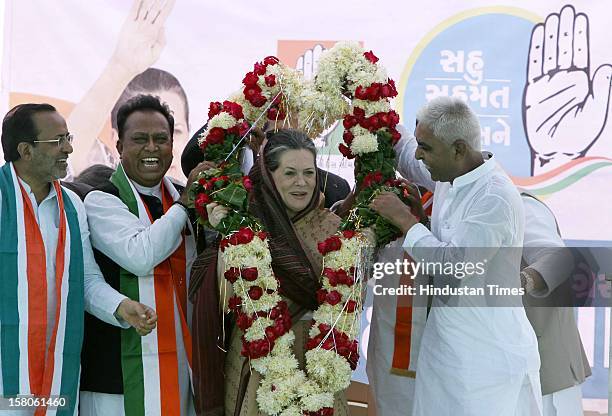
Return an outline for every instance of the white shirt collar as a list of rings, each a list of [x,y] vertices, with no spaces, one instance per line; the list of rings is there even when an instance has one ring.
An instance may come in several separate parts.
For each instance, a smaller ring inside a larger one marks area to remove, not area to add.
[[[468,185],[485,176],[495,169],[497,164],[494,157],[492,153],[488,152],[482,152],[484,160],[484,163],[483,163],[474,169],[454,179],[451,185],[454,188]]]
[[[161,201],[161,182],[156,185],[152,187],[147,187],[140,185],[134,181],[130,179],[131,181],[138,193],[146,195],[154,196],[160,199]]]
[[[50,185],[50,190],[49,192],[41,202],[39,205],[43,203],[44,201],[57,197],[57,194],[55,188],[51,182]],[[33,195],[33,193],[29,184],[22,179],[19,175],[16,175],[20,183],[23,187],[27,194],[29,194]],[[36,200],[36,198],[33,199]]]

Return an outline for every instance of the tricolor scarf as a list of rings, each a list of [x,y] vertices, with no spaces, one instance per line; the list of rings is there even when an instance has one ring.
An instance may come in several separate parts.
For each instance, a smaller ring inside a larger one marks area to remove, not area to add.
[[[416,377],[416,367],[418,354],[426,320],[427,319],[429,303],[427,297],[417,296],[411,296],[407,294],[397,295],[396,316],[396,320],[394,332],[394,347],[391,371],[392,374],[414,378]],[[412,276],[409,274],[401,274],[399,281],[399,287],[416,286],[417,288],[423,276]],[[432,207],[433,197],[433,193],[427,192],[421,197],[421,203],[424,209],[426,215],[430,216]],[[410,262],[414,261],[404,252],[404,259]],[[424,280],[423,284],[429,283]]]
[[[84,269],[81,236],[77,213],[69,197],[56,180],[52,185],[57,194],[59,217],[58,237],[55,262],[55,286],[56,306],[54,322],[49,323],[47,317],[47,288],[45,244],[30,199],[20,182],[11,163],[6,163],[0,170],[0,190],[2,197],[0,252],[0,354],[2,358],[2,396],[33,395],[45,397],[62,395],[68,398],[68,406],[60,410],[49,410],[48,414],[67,415],[76,415],[80,373],[80,358],[83,335],[84,305]],[[46,346],[47,324],[53,324],[52,337]],[[41,407],[35,411],[35,416],[46,415],[46,411]]]
[[[178,350],[176,343],[175,318],[175,301],[178,310],[184,345],[190,368],[192,343],[190,331],[187,324],[187,285],[185,235],[182,243],[170,257],[155,267],[154,278],[136,276],[124,269],[120,269],[120,292],[128,297],[151,307],[156,310],[158,318],[156,330],[146,337],[139,336],[133,328],[121,331],[121,359],[123,379],[125,412],[127,416],[162,415],[180,415],[181,401],[179,385]],[[146,206],[126,175],[120,164],[109,180],[118,188],[120,198],[132,214],[138,217],[145,226],[150,226],[153,220]],[[169,180],[164,177],[161,187],[163,211],[166,212],[179,195]]]

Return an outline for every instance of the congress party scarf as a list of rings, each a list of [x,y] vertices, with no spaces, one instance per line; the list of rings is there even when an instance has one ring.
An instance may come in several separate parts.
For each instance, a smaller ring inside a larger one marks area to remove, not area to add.
[[[191,369],[191,335],[186,321],[187,305],[187,286],[185,236],[182,243],[172,255],[154,268],[154,277],[137,277],[124,269],[120,269],[120,289],[121,293],[156,310],[158,318],[156,330],[146,337],[139,336],[133,328],[121,331],[121,355],[124,391],[124,407],[127,416],[161,415],[180,415],[181,400],[179,386],[179,372],[176,339],[174,301],[177,304],[184,346]],[[151,225],[153,220],[145,204],[127,177],[120,164],[110,180],[118,188],[120,198],[126,205],[131,213],[139,218],[145,226]],[[179,196],[171,182],[164,177],[161,188],[163,211],[167,211],[175,199]]]
[[[6,163],[0,170],[0,190],[2,197],[1,215],[0,260],[0,350],[2,361],[2,396],[33,395],[45,397],[62,395],[68,399],[68,406],[61,409],[46,412],[43,407],[37,409],[35,415],[55,414],[60,415],[71,415],[76,414],[80,373],[80,358],[83,335],[83,320],[84,272],[81,236],[77,213],[69,197],[56,180],[52,185],[57,194],[59,221],[55,266],[54,290],[56,298],[55,320],[48,323],[47,314],[47,287],[45,247],[30,198],[19,181],[15,170],[11,163]],[[51,337],[47,346],[47,327],[49,323],[53,325]]]

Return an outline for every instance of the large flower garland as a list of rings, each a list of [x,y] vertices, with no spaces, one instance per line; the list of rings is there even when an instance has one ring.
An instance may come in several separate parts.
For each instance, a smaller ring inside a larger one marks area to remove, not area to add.
[[[390,108],[389,99],[397,94],[394,84],[376,63],[378,59],[370,52],[364,52],[357,44],[339,44],[321,57],[318,72],[313,83],[302,85],[299,75],[271,56],[255,64],[253,70],[244,77],[242,91],[227,101],[211,103],[207,130],[200,136],[200,145],[208,160],[220,162],[219,168],[207,171],[191,188],[200,221],[209,226],[205,206],[214,200],[230,207],[232,211],[216,228],[225,236],[221,243],[225,279],[231,284],[234,294],[229,301],[229,308],[235,313],[238,327],[243,331],[241,353],[263,377],[257,392],[257,401],[261,410],[272,415],[333,415],[334,393],[347,388],[359,358],[357,340],[361,307],[363,248],[369,243],[360,229],[373,225],[380,245],[398,231],[367,208],[368,201],[383,188],[399,193],[394,177],[393,146],[400,136],[395,127],[400,118]],[[240,173],[237,155],[250,124],[261,126],[267,120],[286,122],[290,114],[297,114],[300,127],[311,133],[320,132],[341,117],[346,130],[340,151],[348,157],[358,157],[360,162],[356,178],[363,188],[356,207],[342,225],[343,231],[326,239],[318,247],[324,258],[323,276],[317,296],[320,306],[314,313],[307,346],[305,372],[300,369],[291,348],[295,338],[287,305],[278,294],[279,284],[273,273],[266,235],[260,222],[247,213],[247,195],[251,187],[250,181]],[[352,99],[350,107],[346,99]]]
[[[319,128],[326,129],[337,119],[343,119],[343,143],[339,145],[339,151],[349,159],[357,158],[355,174],[355,179],[361,191],[357,197],[356,204],[341,228],[354,230],[372,227],[376,235],[376,246],[382,246],[398,236],[399,230],[367,207],[372,199],[382,191],[392,191],[407,202],[405,192],[395,178],[395,154],[393,147],[401,137],[396,127],[399,122],[399,115],[391,108],[390,99],[398,95],[394,81],[388,77],[386,71],[376,62],[380,61],[371,50],[367,52],[358,44],[353,42],[339,42],[332,48],[321,55],[318,65],[318,70],[313,83],[304,88],[300,104],[305,111],[312,113],[314,118],[327,121]],[[339,106],[329,106],[324,108],[309,99],[320,95],[334,95],[328,101],[342,100],[351,104],[343,108]]]

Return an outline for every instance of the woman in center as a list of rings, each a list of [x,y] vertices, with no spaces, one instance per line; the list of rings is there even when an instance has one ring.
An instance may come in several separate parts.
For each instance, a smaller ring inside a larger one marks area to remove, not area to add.
[[[296,130],[280,130],[270,137],[249,174],[253,187],[249,198],[249,210],[259,219],[267,231],[273,270],[280,283],[280,293],[288,303],[295,335],[294,352],[301,369],[305,368],[305,348],[312,319],[312,313],[318,306],[316,291],[321,287],[322,257],[317,248],[317,244],[338,230],[341,219],[324,207],[323,195],[319,192],[316,164],[316,149],[313,142],[303,132]],[[241,355],[241,330],[231,322],[231,316],[222,323],[218,317],[219,294],[225,290],[224,278],[218,260],[218,249],[212,247],[200,255],[193,272],[201,282],[195,296],[193,344],[194,358],[194,381],[198,414],[234,416],[265,415],[258,408],[256,397],[261,375],[249,367],[248,360]],[[210,223],[217,224],[227,213],[227,207],[211,204],[207,207]],[[335,396],[334,416],[349,415],[344,391]],[[223,310],[227,311],[227,305],[221,305]],[[221,349],[224,343],[226,352]]]

